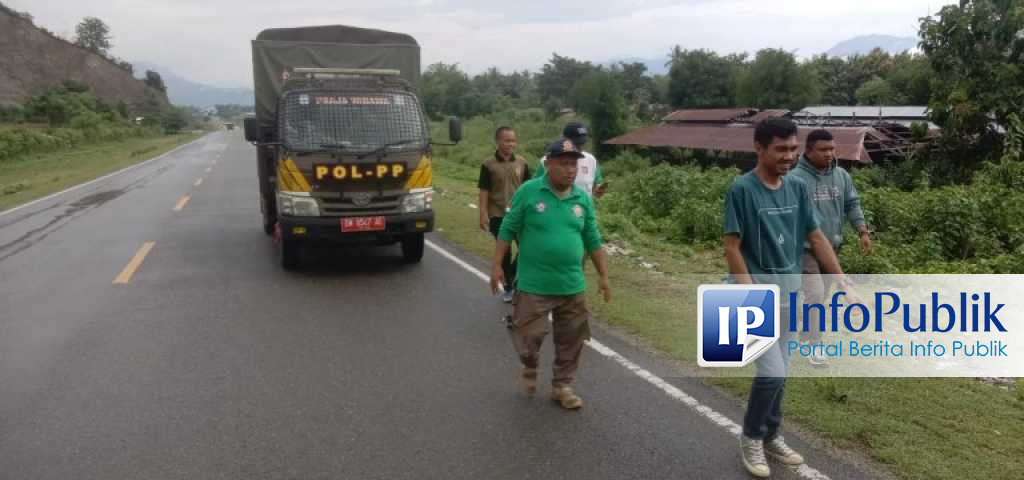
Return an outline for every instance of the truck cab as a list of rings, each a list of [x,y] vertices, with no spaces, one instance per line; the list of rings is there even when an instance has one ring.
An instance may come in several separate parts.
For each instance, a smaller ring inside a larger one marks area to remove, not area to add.
[[[298,268],[303,245],[313,242],[341,245],[355,242],[400,243],[404,260],[418,263],[424,252],[424,234],[434,229],[432,160],[429,126],[412,80],[418,79],[419,50],[410,36],[343,26],[266,30],[254,43],[257,114],[244,120],[246,138],[256,144],[264,229],[274,236],[284,269]],[[461,127],[455,119],[450,125],[450,141],[461,140]],[[390,64],[397,67],[415,66],[416,72],[403,72],[397,68],[376,68]],[[394,43],[407,38],[411,43]]]

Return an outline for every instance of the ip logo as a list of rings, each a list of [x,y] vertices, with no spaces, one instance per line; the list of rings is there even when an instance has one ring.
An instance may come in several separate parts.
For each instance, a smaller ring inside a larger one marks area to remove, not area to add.
[[[698,290],[698,365],[705,367],[742,367],[755,360],[777,341],[779,336],[779,288],[775,285],[746,285],[729,284],[725,285],[701,285]]]

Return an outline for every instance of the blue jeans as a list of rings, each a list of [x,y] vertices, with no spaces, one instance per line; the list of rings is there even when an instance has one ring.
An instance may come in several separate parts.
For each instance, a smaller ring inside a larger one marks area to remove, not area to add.
[[[783,418],[782,405],[790,358],[787,352],[788,341],[796,336],[788,328],[789,309],[781,309],[780,314],[780,337],[776,343],[756,360],[757,374],[753,380],[743,424],[743,432],[747,437],[769,441],[777,435]]]

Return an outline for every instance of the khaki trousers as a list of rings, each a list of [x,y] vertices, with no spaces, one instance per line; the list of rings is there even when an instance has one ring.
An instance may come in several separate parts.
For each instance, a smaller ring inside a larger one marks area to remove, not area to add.
[[[567,296],[548,296],[517,292],[513,301],[514,308],[512,338],[517,352],[524,367],[538,369],[540,349],[549,330],[548,316],[551,315],[555,353],[552,383],[554,387],[566,386],[572,383],[578,368],[584,342],[590,338],[589,318],[590,314],[585,305],[585,298],[583,293]]]

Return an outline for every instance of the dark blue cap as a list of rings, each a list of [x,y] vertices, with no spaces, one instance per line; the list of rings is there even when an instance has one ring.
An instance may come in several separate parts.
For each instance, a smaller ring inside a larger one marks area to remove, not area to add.
[[[566,124],[563,130],[563,137],[570,139],[576,146],[581,146],[587,142],[589,133],[584,124],[577,122],[571,122]]]
[[[548,158],[554,157],[567,154],[571,155],[578,159],[584,156],[570,139],[559,139],[550,144],[546,154]]]

